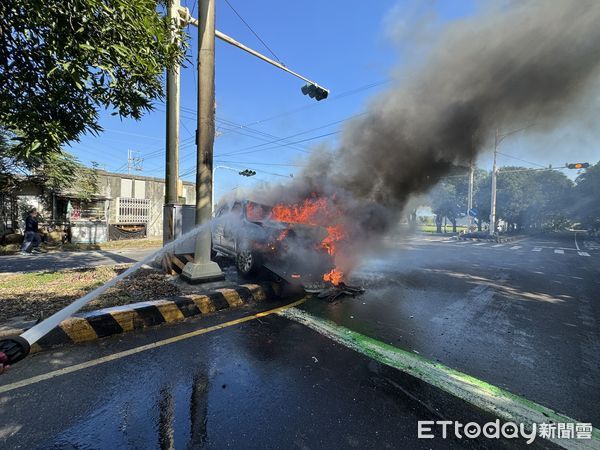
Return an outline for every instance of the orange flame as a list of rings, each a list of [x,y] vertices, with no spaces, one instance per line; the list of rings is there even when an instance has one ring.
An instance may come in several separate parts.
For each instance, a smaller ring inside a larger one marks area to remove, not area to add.
[[[278,204],[273,207],[272,212],[272,218],[278,221],[292,223],[299,223],[316,225],[327,216],[327,199],[323,198],[310,198],[301,203],[293,205]]]
[[[321,247],[327,251],[329,255],[335,255],[337,250],[337,246],[339,242],[345,240],[348,236],[342,224],[334,222],[341,216],[341,212],[327,198],[319,197],[313,197],[292,205],[278,204],[273,207],[271,218],[281,222],[294,223],[298,223],[323,226],[327,232],[327,236],[321,241]],[[337,285],[343,280],[343,273],[335,268],[323,275],[323,280]],[[280,235],[279,241],[284,238],[287,230]]]
[[[343,278],[343,273],[335,268],[330,271],[330,272],[323,275],[323,279],[324,281],[328,281],[335,285],[339,285]]]

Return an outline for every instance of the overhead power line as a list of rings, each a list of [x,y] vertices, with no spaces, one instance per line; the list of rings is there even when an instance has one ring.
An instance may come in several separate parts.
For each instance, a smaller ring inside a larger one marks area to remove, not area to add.
[[[514,156],[499,152],[498,150],[497,153],[497,154],[510,158],[529,164],[540,167],[545,168],[546,166],[519,158]]]
[[[266,43],[258,34],[248,23],[240,14],[231,4],[228,0],[224,0],[225,2],[230,8],[254,35],[263,45],[271,54],[277,61],[283,65],[285,65],[278,57],[273,51]]]

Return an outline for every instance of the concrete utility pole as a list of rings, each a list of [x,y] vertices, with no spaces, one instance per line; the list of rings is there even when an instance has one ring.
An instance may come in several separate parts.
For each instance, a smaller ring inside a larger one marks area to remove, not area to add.
[[[496,196],[497,174],[497,149],[499,142],[499,132],[497,128],[495,133],[494,148],[493,164],[492,175],[491,198],[490,218],[489,234],[493,236],[495,232],[496,212]]]
[[[198,118],[196,135],[197,145],[196,204],[196,226],[201,226],[209,223],[212,217],[212,203],[213,149],[215,133],[215,88],[214,84],[215,74],[215,0],[200,0],[199,7],[198,42],[198,62],[199,66],[198,87]],[[211,261],[211,230],[209,226],[196,236],[194,263],[187,263],[181,275],[190,282],[201,282],[220,279],[225,277],[217,263]]]
[[[180,69],[178,65],[167,71],[166,100],[166,145],[165,176],[165,206],[172,206],[178,204],[179,200],[178,191],[179,165],[179,149],[180,95]],[[177,32],[181,23],[179,8],[180,8],[180,0],[170,0],[167,8],[168,18],[176,28],[172,32],[172,41],[174,42],[179,39]],[[163,226],[163,245],[174,239],[174,231],[171,226]],[[173,214],[174,211],[170,208],[164,208],[164,214]],[[173,219],[167,222],[173,225]]]
[[[215,101],[214,83],[215,71],[215,37],[239,48],[307,82],[301,89],[302,93],[318,101],[328,98],[329,91],[316,83],[281,64],[240,43],[234,39],[215,29],[215,0],[199,0],[199,20],[191,17],[188,8],[179,8],[180,17],[185,22],[198,27],[199,44],[198,53],[198,121],[197,136],[196,219],[196,226],[201,226],[210,222],[212,218],[213,160],[213,148],[215,133],[214,115]],[[210,260],[211,246],[211,230],[208,228],[197,234],[194,261],[187,263],[182,272],[182,277],[190,282],[203,282],[223,278],[223,274],[218,265]]]
[[[166,170],[165,174],[166,204],[177,204],[178,200],[177,183],[178,183],[179,155],[180,89],[180,69],[178,65],[167,72],[166,119]],[[169,0],[168,17],[178,29],[180,26],[180,16],[179,12],[180,4],[180,0]],[[172,40],[175,41],[179,38],[175,29],[172,33]]]
[[[473,207],[473,201],[474,179],[474,165],[473,160],[471,160],[469,174],[468,200],[467,211],[468,232],[472,231],[471,230],[472,222],[473,218],[470,213]]]

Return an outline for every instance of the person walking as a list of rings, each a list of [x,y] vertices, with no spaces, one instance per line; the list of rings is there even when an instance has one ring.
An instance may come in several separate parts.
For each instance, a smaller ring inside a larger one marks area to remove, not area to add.
[[[39,247],[41,242],[41,238],[38,232],[38,220],[37,222],[38,212],[34,207],[30,212],[25,221],[25,230],[24,237],[21,249],[21,254],[26,255],[30,253],[42,253]]]

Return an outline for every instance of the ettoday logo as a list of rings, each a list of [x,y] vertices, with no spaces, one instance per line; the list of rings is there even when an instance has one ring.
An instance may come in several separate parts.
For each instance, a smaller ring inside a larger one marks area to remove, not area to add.
[[[499,418],[493,422],[489,422],[482,425],[475,422],[462,423],[457,421],[418,421],[418,439],[433,439],[439,437],[446,439],[450,434],[459,439],[474,439],[482,437],[490,439],[524,439],[527,444],[533,443],[538,436],[547,439],[591,439],[592,429],[591,423],[534,423],[529,425],[507,422],[501,425]]]
[[[418,439],[432,439],[438,437],[447,438],[450,433],[453,433],[454,437],[461,439],[465,438],[470,439],[475,439],[482,436],[489,439],[513,439],[522,438],[526,440],[527,444],[531,444],[537,436],[537,424],[532,424],[531,428],[527,429],[524,424],[517,424],[513,422],[507,422],[502,425],[498,419],[496,421],[487,423],[483,425],[475,422],[469,422],[465,424],[457,421],[418,421]],[[441,433],[435,434],[439,428]]]

